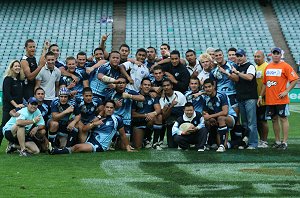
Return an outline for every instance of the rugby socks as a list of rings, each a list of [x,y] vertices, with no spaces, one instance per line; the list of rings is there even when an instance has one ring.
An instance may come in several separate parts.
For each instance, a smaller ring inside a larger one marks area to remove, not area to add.
[[[226,139],[226,134],[228,131],[228,130],[227,126],[219,126],[218,131],[219,136],[220,134],[220,144],[224,145],[224,143]]]
[[[48,139],[52,146],[53,146],[54,148],[56,139],[57,133],[58,132],[53,132],[49,131]]]
[[[157,143],[159,138],[161,134],[161,131],[163,127],[162,125],[153,125],[153,130],[154,134],[153,139],[153,144]]]
[[[164,125],[162,125],[162,128],[160,132],[160,139],[159,137],[160,141],[161,141],[165,140],[164,139],[166,128],[166,126]]]

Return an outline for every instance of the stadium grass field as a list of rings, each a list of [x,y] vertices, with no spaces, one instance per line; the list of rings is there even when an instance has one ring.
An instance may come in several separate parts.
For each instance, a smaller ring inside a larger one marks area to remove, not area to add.
[[[43,154],[26,158],[13,154],[9,155],[5,154],[6,140],[0,148],[0,197],[300,197],[300,105],[293,105],[290,119],[289,147],[285,152],[273,149],[242,150],[229,150],[224,153],[217,153],[211,150],[200,154],[196,150],[184,151],[173,149],[165,149],[161,151],[151,150],[144,150],[134,153],[127,153],[123,151],[112,151],[103,153],[60,155],[54,156]],[[272,143],[274,135],[270,127],[269,143]]]

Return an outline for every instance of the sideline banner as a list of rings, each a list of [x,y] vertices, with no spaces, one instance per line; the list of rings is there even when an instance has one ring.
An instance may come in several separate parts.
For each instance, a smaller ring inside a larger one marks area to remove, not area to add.
[[[300,88],[295,88],[293,89],[289,92],[289,94],[290,102],[293,103],[300,103]],[[2,97],[2,94],[1,95]]]

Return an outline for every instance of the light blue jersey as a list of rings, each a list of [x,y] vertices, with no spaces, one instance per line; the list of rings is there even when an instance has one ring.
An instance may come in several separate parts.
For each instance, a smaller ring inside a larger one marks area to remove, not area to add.
[[[108,99],[111,99],[115,101],[115,102],[119,100],[122,102],[122,106],[118,108],[115,109],[114,113],[119,116],[123,119],[123,124],[129,126],[131,125],[131,115],[133,100],[128,98],[126,99],[122,98],[122,93],[119,93],[115,91],[109,97]],[[126,92],[132,95],[139,95],[138,93],[132,90],[125,88],[125,92]]]
[[[99,147],[102,147],[103,151],[105,151],[109,149],[111,142],[112,139],[119,129],[123,127],[123,125],[122,121],[120,117],[116,115],[112,115],[112,116],[107,117],[101,121],[103,121],[103,124],[99,125],[93,129],[93,131],[88,139],[86,143],[88,143],[92,145],[94,151],[101,151],[101,149],[99,150]]]
[[[191,91],[187,91],[185,94],[185,95],[187,102],[191,102],[193,104],[194,108],[195,111],[200,113],[202,114],[204,102],[205,102],[202,95],[199,96],[195,98],[194,96],[193,98],[193,94],[196,94]],[[198,93],[197,91],[196,93]]]
[[[11,130],[12,126],[14,126],[15,125],[17,120],[32,120],[39,115],[41,116],[41,117],[40,121],[35,124],[38,125],[45,125],[45,123],[40,110],[38,108],[34,113],[30,113],[27,108],[28,107],[25,107],[17,111],[20,115],[17,117],[11,117],[9,121],[7,122],[3,128],[3,133],[8,130]],[[25,133],[29,133],[31,128],[33,124],[30,124],[25,126]]]
[[[108,84],[98,79],[98,74],[100,73],[109,77],[116,79],[120,76],[120,74],[119,70],[115,69],[112,67],[111,67],[110,63],[107,63],[105,64],[97,69],[97,70],[93,75],[90,80],[90,86],[92,90],[93,94],[95,94],[104,97],[108,94],[112,93],[113,91],[113,89],[108,88]]]
[[[216,67],[212,69],[212,70],[209,77],[216,82],[217,90],[217,91],[225,93],[228,95],[236,94],[236,90],[234,81],[233,81],[225,74],[220,71],[218,67]],[[226,71],[229,73],[232,73],[232,68],[237,66],[232,62],[227,62],[221,67]]]

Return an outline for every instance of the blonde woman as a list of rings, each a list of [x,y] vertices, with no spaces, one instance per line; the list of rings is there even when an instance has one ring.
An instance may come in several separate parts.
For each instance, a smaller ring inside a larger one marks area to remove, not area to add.
[[[11,117],[9,113],[12,109],[24,107],[23,102],[23,89],[25,76],[22,67],[21,69],[20,61],[16,60],[15,60],[10,63],[10,64],[7,70],[3,83],[3,108],[3,112],[1,128],[1,132],[0,134],[2,134],[2,128],[10,118]],[[1,135],[0,137],[0,145],[2,140]]]

